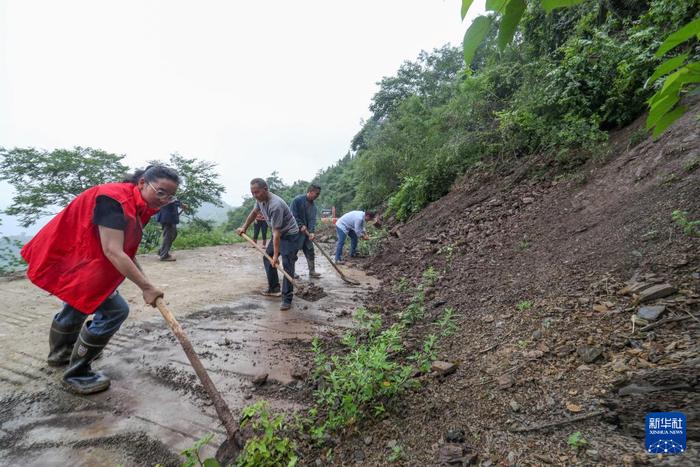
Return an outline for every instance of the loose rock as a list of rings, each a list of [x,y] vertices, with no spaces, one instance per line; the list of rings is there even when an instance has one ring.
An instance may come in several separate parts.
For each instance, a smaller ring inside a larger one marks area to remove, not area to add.
[[[440,376],[446,376],[455,372],[457,367],[457,365],[453,363],[436,360],[432,363],[431,370],[436,373]]]
[[[587,346],[582,346],[577,349],[578,354],[585,363],[592,363],[598,359],[602,354],[602,349],[597,347]]]
[[[646,306],[640,307],[637,313],[637,316],[648,321],[653,321],[657,320],[660,316],[666,309],[666,305],[655,305],[653,306]]]
[[[647,289],[640,293],[639,298],[639,303],[645,303],[657,299],[666,297],[673,294],[677,292],[676,288],[668,284],[661,284],[659,285],[655,285]]]
[[[268,373],[263,373],[253,377],[255,378],[251,381],[257,386],[261,386],[265,384],[268,378]]]

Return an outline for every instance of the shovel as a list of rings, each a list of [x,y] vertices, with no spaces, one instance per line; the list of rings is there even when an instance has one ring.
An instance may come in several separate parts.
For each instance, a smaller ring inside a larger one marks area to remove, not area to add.
[[[314,285],[315,284],[305,285],[298,285],[290,274],[289,274],[281,267],[274,266],[272,259],[263,248],[262,248],[245,233],[241,233],[241,236],[257,249],[277,270],[281,271],[296,291],[295,294],[300,297],[310,301],[314,301],[326,295],[322,288]]]
[[[227,432],[228,438],[221,446],[218,450],[216,455],[217,459],[229,462],[234,461],[240,451],[242,444],[238,431],[238,426],[228,406],[215,386],[194,350],[192,345],[181,326],[172,313],[167,307],[161,297],[156,299],[156,305],[165,320],[179,341],[185,353],[193,368],[214,406],[218,416]]]
[[[332,260],[330,257],[317,242],[309,237],[312,242],[315,246],[323,255],[339,275],[342,280],[349,284],[354,285],[360,285],[360,282],[355,281],[346,277],[343,273]]]

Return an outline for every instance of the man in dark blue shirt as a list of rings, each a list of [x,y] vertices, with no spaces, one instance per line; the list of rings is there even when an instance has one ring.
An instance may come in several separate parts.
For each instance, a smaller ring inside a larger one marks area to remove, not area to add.
[[[177,236],[177,225],[179,222],[180,209],[185,210],[189,207],[176,199],[174,201],[162,207],[156,216],[156,221],[162,225],[163,233],[163,241],[158,253],[161,261],[174,261],[176,260],[169,252],[175,239]]]
[[[314,201],[320,196],[321,189],[320,186],[311,183],[307,189],[307,193],[299,195],[293,199],[290,208],[295,218],[301,232],[304,236],[304,240],[302,249],[307,260],[310,278],[319,278],[320,274],[315,271],[315,255],[313,242],[317,216],[317,209]]]

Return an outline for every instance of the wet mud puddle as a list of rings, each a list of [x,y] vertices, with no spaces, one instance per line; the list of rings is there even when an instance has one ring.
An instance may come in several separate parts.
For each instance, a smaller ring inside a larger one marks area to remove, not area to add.
[[[3,348],[0,366],[0,465],[75,466],[180,464],[181,459],[177,454],[207,433],[215,433],[215,438],[203,452],[210,457],[226,436],[213,407],[176,339],[159,315],[145,320],[128,321],[113,338],[102,357],[92,365],[113,378],[109,391],[87,397],[70,394],[59,385],[61,372],[47,366],[45,360],[48,320],[23,328],[22,338],[34,345]],[[341,332],[351,325],[350,315],[371,279],[356,271],[351,272],[365,287],[350,287],[328,270],[322,270],[323,278],[319,281],[328,295],[314,302],[295,299],[294,309],[280,313],[278,299],[263,297],[252,291],[229,303],[201,308],[178,318],[217,387],[235,415],[245,406],[263,397],[278,409],[297,407],[293,395],[298,386],[294,376],[299,377],[299,356],[306,351],[313,336]],[[269,374],[263,396],[251,380],[264,373]],[[277,394],[275,386],[286,389]]]

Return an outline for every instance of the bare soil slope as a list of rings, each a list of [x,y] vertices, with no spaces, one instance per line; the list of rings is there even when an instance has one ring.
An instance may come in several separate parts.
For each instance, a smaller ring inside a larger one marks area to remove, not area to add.
[[[688,315],[700,312],[700,239],[686,236],[670,218],[673,210],[689,211],[689,219],[700,219],[700,133],[696,106],[657,142],[647,139],[630,148],[631,135],[643,124],[643,120],[611,137],[611,156],[566,177],[555,177],[551,166],[543,159],[506,174],[470,173],[450,194],[429,206],[404,225],[397,226],[377,257],[365,263],[365,268],[386,282],[367,302],[391,320],[409,303],[413,292],[395,292],[402,277],[415,287],[428,265],[441,273],[437,284],[426,291],[427,316],[411,330],[408,347],[419,347],[428,334],[437,332],[434,321],[447,306],[455,309],[460,331],[440,343],[439,358],[459,364],[456,373],[443,378],[423,377],[423,388],[404,398],[386,420],[366,423],[335,450],[339,463],[386,464],[394,446],[400,445],[406,465],[466,464],[472,462],[488,465],[576,464],[628,465],[654,460],[644,452],[643,417],[649,411],[681,410],[688,416],[690,451],[669,461],[689,465],[700,463],[698,451],[700,398],[697,392],[700,365],[698,335],[700,321]],[[643,305],[665,305],[664,313],[645,330],[641,321],[632,333],[632,316],[639,310],[643,292],[635,295],[625,286],[639,283],[638,288],[667,284],[677,291]],[[589,444],[577,450],[567,444],[568,437],[578,430]],[[674,317],[682,320],[654,324]]]

